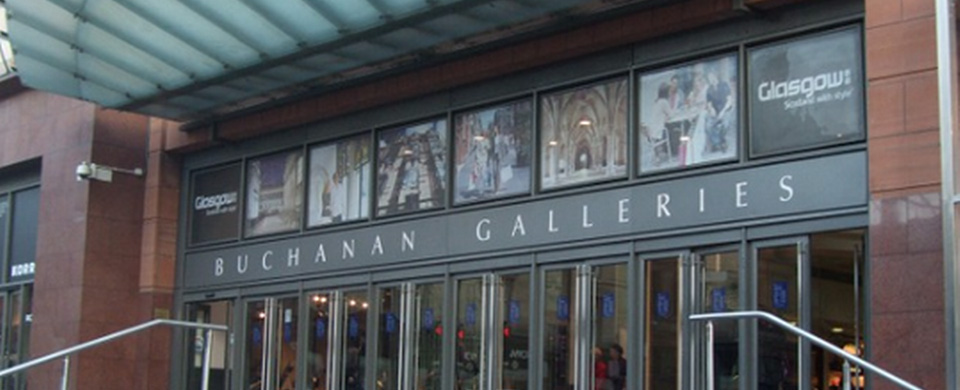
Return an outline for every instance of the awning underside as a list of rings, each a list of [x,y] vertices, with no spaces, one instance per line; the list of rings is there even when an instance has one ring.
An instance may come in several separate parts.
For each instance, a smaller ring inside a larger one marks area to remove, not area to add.
[[[15,51],[17,71],[26,86],[86,100],[106,106],[177,120],[192,120],[222,114],[325,85],[329,85],[416,61],[426,56],[431,58],[547,26],[565,16],[594,13],[646,1],[552,0],[114,0],[7,0],[9,35]]]

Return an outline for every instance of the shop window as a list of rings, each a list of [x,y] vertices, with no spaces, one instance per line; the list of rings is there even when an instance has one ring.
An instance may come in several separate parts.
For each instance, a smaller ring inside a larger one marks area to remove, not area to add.
[[[381,131],[378,140],[377,215],[382,216],[393,215],[420,210],[443,207],[446,200],[447,119],[439,119],[432,121]]]
[[[626,78],[619,78],[614,80],[547,95],[540,99],[541,157],[541,188],[547,189],[617,178],[626,177],[627,151],[628,84]]]
[[[859,140],[864,136],[863,100],[864,86],[860,28],[848,28],[842,30],[791,41],[758,47],[750,50],[748,57],[750,106],[749,111],[751,135],[751,155],[763,155]]]
[[[239,198],[241,173],[239,164],[233,164],[228,166],[194,174],[192,186],[193,191],[190,215],[191,236],[191,243],[196,244],[236,239],[239,231],[239,215],[240,205]]]
[[[7,275],[8,281],[15,282],[33,279],[36,266],[35,260],[37,252],[37,218],[40,213],[40,187],[36,187],[14,192],[4,198],[13,200],[12,204],[8,204],[4,201],[0,201],[0,209],[6,208],[2,219],[10,219],[9,253]]]
[[[639,96],[639,170],[643,173],[679,168],[712,162],[730,160],[737,157],[739,135],[738,101],[739,79],[736,54],[717,57],[650,72],[640,76]]]
[[[531,100],[522,100],[459,114],[455,118],[455,203],[464,203],[526,193],[530,191],[533,131],[533,113]]]
[[[278,153],[249,160],[247,165],[245,235],[249,237],[299,230],[301,224],[303,176],[303,152],[299,149]]]
[[[369,214],[372,167],[369,136],[365,134],[315,146],[310,151],[308,210],[308,228],[368,218]]]

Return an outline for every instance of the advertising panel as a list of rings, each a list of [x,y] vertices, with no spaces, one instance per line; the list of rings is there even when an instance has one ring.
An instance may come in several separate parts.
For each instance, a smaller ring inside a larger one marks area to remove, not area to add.
[[[528,100],[523,100],[475,111],[458,114],[455,120],[456,137],[455,152],[455,203],[462,203],[530,192],[531,157],[533,133],[533,120],[532,103]]]
[[[753,49],[749,53],[749,74],[751,150],[754,155],[780,152],[821,145],[862,139],[864,134],[863,103],[864,83],[860,29],[850,28],[844,30]]]
[[[447,122],[445,118],[433,121],[381,131],[378,140],[377,216],[391,215],[425,209],[441,207],[445,204],[446,194]]]
[[[249,160],[247,168],[247,185],[245,228],[245,235],[250,237],[296,230],[300,228],[303,191],[303,152],[299,149],[278,153]]]
[[[15,282],[33,279],[35,272],[36,246],[37,242],[40,196],[39,186],[29,189],[21,190],[13,193],[12,212],[10,223],[11,227],[9,247],[9,282]]]
[[[640,77],[640,96],[639,101],[640,129],[640,173],[668,169],[681,168],[692,165],[735,158],[737,153],[739,127],[737,103],[737,92],[739,84],[736,54],[686,64],[645,74]]]
[[[308,203],[308,226],[312,227],[367,218],[369,214],[372,173],[372,165],[370,149],[370,139],[366,134],[316,146],[310,150],[310,173]]]
[[[627,160],[628,85],[626,77],[545,96],[540,100],[541,153],[542,158],[541,175],[541,188],[547,189],[625,176]]]
[[[240,163],[231,165],[193,175],[193,191],[190,205],[191,243],[197,244],[238,238],[240,201]]]

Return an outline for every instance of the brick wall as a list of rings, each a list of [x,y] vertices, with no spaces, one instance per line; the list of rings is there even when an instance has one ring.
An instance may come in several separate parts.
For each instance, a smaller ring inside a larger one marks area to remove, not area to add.
[[[934,0],[866,0],[866,38],[868,89],[868,137],[871,200],[870,253],[871,311],[871,358],[878,364],[926,389],[945,389],[943,278],[940,196],[939,141]],[[894,389],[892,385],[880,382],[876,389]]]
[[[5,92],[0,105],[0,167],[40,158],[42,163],[38,237],[30,345],[31,356],[38,356],[82,342],[139,322],[140,297],[138,288],[144,189],[142,178],[116,175],[114,183],[76,182],[74,174],[77,164],[83,160],[121,167],[145,167],[146,119],[140,116],[99,109],[88,103],[35,91],[19,89]],[[73,388],[130,389],[135,377],[134,365],[139,353],[135,338],[80,354],[74,359],[71,374]],[[60,364],[50,364],[29,370],[28,376],[31,389],[58,388],[61,369]],[[110,368],[110,375],[103,375],[105,366]],[[16,81],[7,80],[0,83],[7,85]]]

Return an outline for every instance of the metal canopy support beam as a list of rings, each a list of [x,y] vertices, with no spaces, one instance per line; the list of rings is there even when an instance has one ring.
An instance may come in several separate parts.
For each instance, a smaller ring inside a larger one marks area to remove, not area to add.
[[[169,91],[164,92],[144,99],[136,100],[117,108],[121,110],[133,110],[166,100],[172,97],[191,93],[194,91],[268,69],[272,68],[278,65],[297,61],[321,53],[333,51],[346,46],[405,27],[418,24],[434,19],[439,16],[458,12],[475,7],[494,0],[463,0],[458,2],[442,6],[438,6],[421,13],[375,27],[362,32],[347,36],[342,39],[306,48],[300,51],[279,57],[265,60],[254,65],[231,72]],[[215,15],[208,15],[202,11],[198,11],[196,5],[190,5],[191,9],[210,19],[213,23]],[[191,0],[184,0],[183,4],[189,4]]]
[[[960,311],[957,307],[957,301],[960,296],[960,277],[958,277],[957,248],[956,234],[958,230],[956,215],[957,201],[955,183],[956,179],[955,164],[956,129],[958,117],[958,101],[957,74],[955,0],[936,0],[936,23],[938,70],[939,115],[941,158],[941,191],[943,256],[944,262],[945,321],[946,361],[945,380],[946,388],[957,388],[958,382],[957,374],[960,370],[957,353],[960,349],[958,333],[960,329]]]

